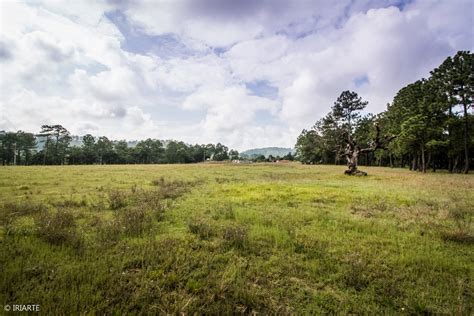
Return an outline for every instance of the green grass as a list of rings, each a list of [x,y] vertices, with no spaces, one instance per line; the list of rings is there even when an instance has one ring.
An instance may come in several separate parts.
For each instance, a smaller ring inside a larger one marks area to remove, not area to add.
[[[295,163],[242,165],[222,164],[178,165],[15,167],[0,167],[0,264],[1,282],[0,304],[39,304],[45,314],[94,313],[283,313],[424,313],[473,314],[474,177],[470,175],[422,174],[399,169],[364,168],[370,175],[366,177],[343,176],[344,167],[324,166],[304,166]]]

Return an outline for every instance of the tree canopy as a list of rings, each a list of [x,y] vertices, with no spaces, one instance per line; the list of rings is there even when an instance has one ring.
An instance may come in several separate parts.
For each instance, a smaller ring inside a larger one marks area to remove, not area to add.
[[[432,71],[429,79],[421,79],[400,89],[394,98],[392,103],[387,105],[387,110],[375,116],[371,114],[362,115],[362,111],[368,103],[362,100],[354,91],[343,91],[336,101],[328,114],[316,122],[310,130],[304,129],[298,138],[296,145],[297,157],[301,162],[310,164],[319,163],[343,163],[344,149],[347,143],[356,138],[358,146],[369,148],[373,143],[377,125],[380,130],[380,139],[391,136],[397,136],[392,142],[386,145],[386,151],[372,152],[373,151],[362,152],[359,160],[359,164],[407,167],[413,170],[426,172],[427,168],[437,169],[444,168],[452,172],[467,172],[472,164],[473,141],[474,137],[472,126],[473,120],[472,110],[474,90],[474,58],[472,52],[460,51],[453,57],[449,57],[438,67]]]

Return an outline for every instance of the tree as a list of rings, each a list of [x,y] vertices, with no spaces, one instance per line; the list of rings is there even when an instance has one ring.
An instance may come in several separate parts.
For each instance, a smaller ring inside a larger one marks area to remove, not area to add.
[[[332,108],[332,116],[339,126],[341,126],[350,140],[353,135],[353,128],[358,122],[360,115],[359,111],[364,109],[368,103],[367,101],[362,101],[362,98],[357,95],[357,93],[350,91],[343,91],[334,104]]]
[[[166,147],[165,152],[165,161],[168,163],[184,163],[191,162],[191,160],[189,154],[188,146],[183,142],[177,141],[170,141]]]
[[[103,136],[99,137],[95,145],[95,150],[97,154],[99,162],[99,164],[108,163],[111,161],[110,157],[113,156],[113,144],[107,137]]]
[[[137,156],[140,163],[158,163],[163,159],[164,149],[161,141],[148,138],[145,140],[138,143],[134,150]]]
[[[16,153],[16,147],[17,137],[16,133],[15,133],[8,132],[1,135],[0,134],[1,149],[2,165],[7,165],[14,164],[15,157]]]
[[[43,150],[43,164],[46,164],[46,162],[53,164],[64,164],[68,147],[71,139],[69,131],[61,125],[42,125],[41,130],[38,136],[42,136],[46,138],[45,143]],[[50,157],[49,158],[48,153],[51,153]]]
[[[30,164],[32,155],[32,151],[36,146],[36,141],[34,135],[31,133],[27,133],[20,130],[16,134],[17,146],[16,144],[17,154],[18,159],[16,164],[20,164],[22,163],[26,165]]]
[[[365,108],[368,103],[367,101],[363,101],[356,92],[348,91],[343,91],[334,104],[330,117],[332,117],[335,125],[341,127],[343,138],[346,143],[344,153],[348,168],[344,173],[348,175],[366,175],[366,173],[358,170],[358,165],[359,155],[362,153],[374,152],[378,149],[385,149],[385,145],[392,139],[389,137],[381,138],[379,125],[375,124],[376,132],[375,138],[369,142],[367,142],[366,135],[362,134],[360,128],[358,133],[354,133],[354,128],[359,127],[361,116],[359,112]],[[369,147],[363,147],[364,143],[369,143]],[[362,136],[361,139],[357,139],[356,136]],[[364,124],[371,123],[364,120]]]
[[[358,158],[361,153],[369,152],[373,152],[379,149],[386,149],[386,144],[390,142],[396,136],[386,136],[382,139],[379,126],[375,124],[376,131],[376,135],[369,147],[365,148],[361,148],[355,139],[349,139],[344,153],[347,161],[348,170],[344,171],[346,175],[367,175],[365,172],[358,170]]]
[[[204,146],[204,160],[211,159],[209,160],[213,160],[214,155],[216,150],[216,146],[213,144],[208,144]]]
[[[96,142],[95,138],[90,134],[87,134],[82,137],[82,155],[81,160],[83,160],[79,163],[91,164],[95,163],[97,161]]]
[[[373,134],[375,121],[375,116],[370,113],[360,118],[354,132],[354,137],[362,147],[369,147],[372,140],[374,136]],[[372,164],[372,157],[370,152],[364,152],[364,156],[361,156],[365,165],[369,165]],[[359,162],[360,165],[360,159]]]
[[[205,145],[202,145],[196,144],[194,145],[189,147],[189,149],[190,153],[189,153],[191,161],[195,163],[203,161],[205,158],[204,159],[205,153]]]
[[[239,159],[239,152],[236,150],[230,150],[229,152],[229,156],[230,160],[235,160]]]
[[[253,159],[253,161],[258,162],[264,162],[266,161],[266,157],[262,154],[258,155]]]
[[[294,161],[295,157],[293,156],[292,152],[288,152],[288,154],[287,154],[280,159],[285,160]]]
[[[299,161],[305,164],[313,164],[318,163],[322,161],[322,155],[321,151],[323,147],[322,142],[322,136],[320,136],[315,129],[309,130],[304,129],[298,138],[295,146],[296,150],[296,156]]]
[[[464,162],[463,172],[468,173],[469,169],[470,157],[469,153],[470,145],[470,118],[469,109],[472,108],[474,97],[474,55],[468,51],[459,51],[453,58],[449,57],[437,68],[431,72],[432,77],[440,91],[441,96],[447,97],[447,103],[449,110],[450,125],[449,134],[451,136],[453,132],[452,130],[453,108],[458,105],[462,107],[463,119],[463,140]],[[453,140],[450,136],[449,141]]]
[[[114,150],[117,155],[117,159],[116,162],[122,164],[128,163],[132,162],[131,154],[131,150],[128,146],[127,142],[124,140],[120,140],[114,144]]]
[[[86,164],[86,160],[84,154],[83,148],[81,147],[74,146],[69,149],[69,156],[68,163],[73,165],[78,164]]]
[[[345,173],[349,175],[362,175],[367,173],[359,171],[357,167],[360,154],[365,153],[373,152],[379,149],[385,149],[386,144],[390,142],[393,138],[380,136],[380,126],[374,123],[374,119],[372,115],[361,117],[359,111],[363,110],[368,103],[360,98],[355,92],[349,91],[343,91],[334,104],[329,113],[315,124],[311,130],[304,130],[298,138],[296,146],[297,155],[298,159],[304,163],[308,163],[327,162],[329,156],[333,157],[337,165],[339,156],[345,157],[348,168]],[[375,137],[371,137],[374,126],[376,130]]]
[[[227,160],[229,159],[228,152],[228,147],[220,143],[217,143],[215,147],[214,156],[213,155],[213,160],[220,161]]]

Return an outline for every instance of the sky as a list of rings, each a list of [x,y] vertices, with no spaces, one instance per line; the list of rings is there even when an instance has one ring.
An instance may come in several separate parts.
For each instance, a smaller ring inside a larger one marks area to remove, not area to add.
[[[74,135],[92,134],[117,139],[137,140],[149,138],[182,140],[188,143],[221,143],[238,150],[270,146],[293,147],[302,129],[309,128],[320,118],[326,115],[341,91],[352,90],[369,102],[367,112],[382,112],[400,88],[425,76],[447,57],[461,50],[474,50],[474,0],[353,0],[323,1],[241,0],[71,1],[16,1],[4,0],[0,4],[0,130],[39,132],[41,124],[62,124]]]

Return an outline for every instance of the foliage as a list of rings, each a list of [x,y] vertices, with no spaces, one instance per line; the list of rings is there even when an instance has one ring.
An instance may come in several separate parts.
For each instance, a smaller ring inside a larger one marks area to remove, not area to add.
[[[367,103],[362,101],[355,92],[343,91],[329,113],[321,119],[309,130],[304,129],[297,141],[296,147],[299,160],[305,163],[341,163],[340,159],[346,139],[356,138],[358,145],[369,146],[374,132],[374,124],[378,125],[382,131],[383,137],[396,136],[395,140],[387,145],[387,152],[366,153],[360,157],[358,164],[394,166],[404,167],[425,172],[428,168],[437,169],[447,169],[451,172],[467,172],[472,164],[474,145],[474,131],[471,127],[474,120],[474,116],[470,113],[474,100],[474,54],[461,50],[453,57],[449,57],[437,68],[432,71],[430,78],[419,80],[400,89],[395,96],[392,103],[387,105],[387,110],[375,116],[369,114],[363,117],[358,112],[363,109]]]
[[[239,153],[235,150],[229,150],[227,146],[220,144],[190,145],[180,141],[169,140],[165,146],[163,141],[150,138],[137,142],[136,146],[130,148],[126,140],[113,141],[104,136],[97,138],[89,134],[82,136],[82,146],[70,146],[71,137],[69,131],[60,125],[44,125],[40,133],[36,135],[19,131],[15,133],[11,132],[0,134],[0,159],[3,165],[56,164],[128,164],[187,163],[201,162],[207,160],[223,161],[230,159],[239,159]],[[37,147],[37,139],[41,146]]]

